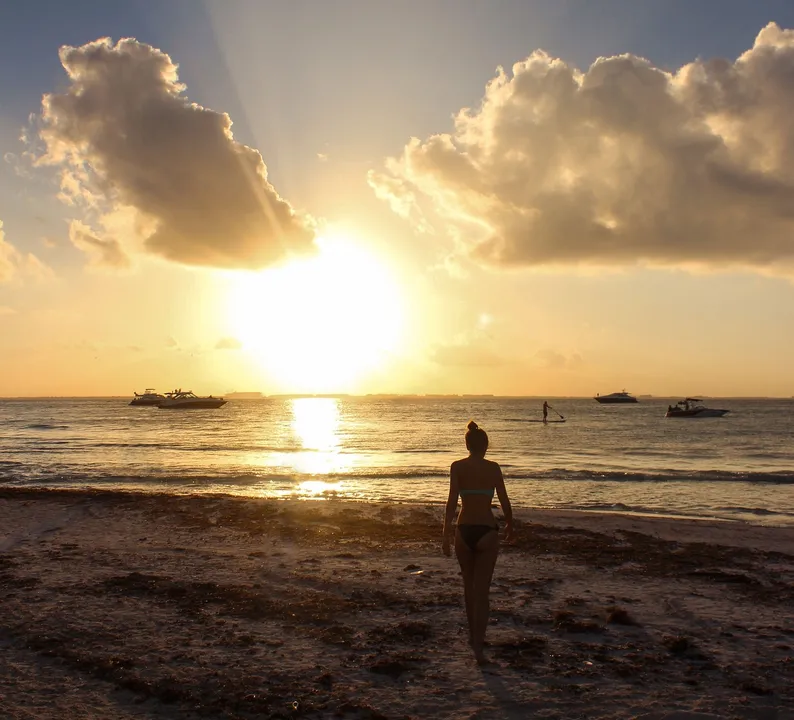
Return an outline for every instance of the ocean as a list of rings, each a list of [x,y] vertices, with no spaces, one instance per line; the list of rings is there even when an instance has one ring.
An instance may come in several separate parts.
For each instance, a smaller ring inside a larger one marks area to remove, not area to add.
[[[415,398],[342,397],[233,400],[219,410],[166,411],[151,407],[129,407],[127,399],[0,399],[0,485],[124,489],[178,493],[227,493],[261,497],[338,498],[393,502],[442,503],[447,497],[449,463],[465,454],[465,424],[472,418],[490,434],[489,458],[501,463],[514,506],[661,514],[794,526],[794,400],[708,399],[709,406],[731,409],[727,417],[707,419],[664,419],[669,399],[646,399],[635,405],[605,406],[588,399],[552,399],[552,406],[566,417],[566,423],[539,424],[542,398]]]

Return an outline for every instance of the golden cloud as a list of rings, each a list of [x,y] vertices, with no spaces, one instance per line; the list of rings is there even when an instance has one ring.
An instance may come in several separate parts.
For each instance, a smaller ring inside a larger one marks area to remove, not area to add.
[[[79,47],[61,47],[60,59],[70,81],[64,91],[43,97],[40,136],[46,149],[37,162],[61,169],[61,199],[84,210],[86,223],[73,232],[72,239],[106,263],[118,265],[126,255],[116,239],[102,235],[102,215],[130,207],[141,217],[137,230],[147,251],[179,263],[226,268],[262,268],[292,254],[313,250],[312,219],[297,214],[268,181],[267,169],[259,151],[234,140],[230,116],[190,102],[178,78],[177,65],[164,52],[130,38],[114,43],[106,37]]]
[[[741,265],[760,267],[788,264],[794,259],[794,55],[794,32],[771,23],[760,32],[752,48],[735,60],[695,61],[671,73],[633,54],[599,59],[583,72],[538,50],[512,68],[511,74],[501,70],[487,86],[480,107],[460,110],[452,132],[409,141],[400,157],[387,160],[385,171],[370,173],[370,184],[401,216],[442,223],[462,254],[482,264],[501,267],[586,264]]]

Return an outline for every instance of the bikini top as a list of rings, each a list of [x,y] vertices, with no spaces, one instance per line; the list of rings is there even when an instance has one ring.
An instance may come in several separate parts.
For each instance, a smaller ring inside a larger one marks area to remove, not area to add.
[[[459,493],[461,497],[468,495],[485,495],[489,496],[493,499],[495,488],[491,488],[489,489],[460,489]]]

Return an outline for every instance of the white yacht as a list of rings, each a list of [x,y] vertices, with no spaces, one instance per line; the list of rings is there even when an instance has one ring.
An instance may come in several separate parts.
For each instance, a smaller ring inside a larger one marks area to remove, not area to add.
[[[158,405],[160,409],[198,409],[219,408],[226,404],[226,399],[212,396],[201,397],[196,395],[191,391],[185,391],[178,389],[166,394],[164,398]]]
[[[157,406],[164,399],[164,395],[156,392],[154,388],[147,388],[143,394],[134,393],[134,397],[132,401],[130,401],[129,405],[134,406]]]
[[[624,390],[620,392],[617,392],[602,396],[598,393],[594,398],[594,400],[602,404],[611,404],[634,403],[638,402],[637,398],[633,396]]]

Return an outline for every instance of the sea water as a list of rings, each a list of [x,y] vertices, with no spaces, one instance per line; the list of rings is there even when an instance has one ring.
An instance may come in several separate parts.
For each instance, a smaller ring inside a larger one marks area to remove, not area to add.
[[[19,486],[80,487],[196,493],[219,492],[264,497],[340,498],[392,502],[442,503],[447,497],[449,463],[466,454],[463,438],[467,421],[474,418],[490,435],[489,457],[502,465],[510,498],[515,506],[607,510],[730,519],[762,524],[794,525],[794,400],[708,399],[709,406],[731,409],[727,417],[706,419],[665,419],[668,400],[648,399],[634,405],[600,405],[591,399],[552,399],[552,406],[567,418],[565,423],[539,424],[543,398],[492,398],[342,397],[233,400],[218,410],[161,410],[155,407],[130,407],[127,399],[0,399],[0,484]]]

